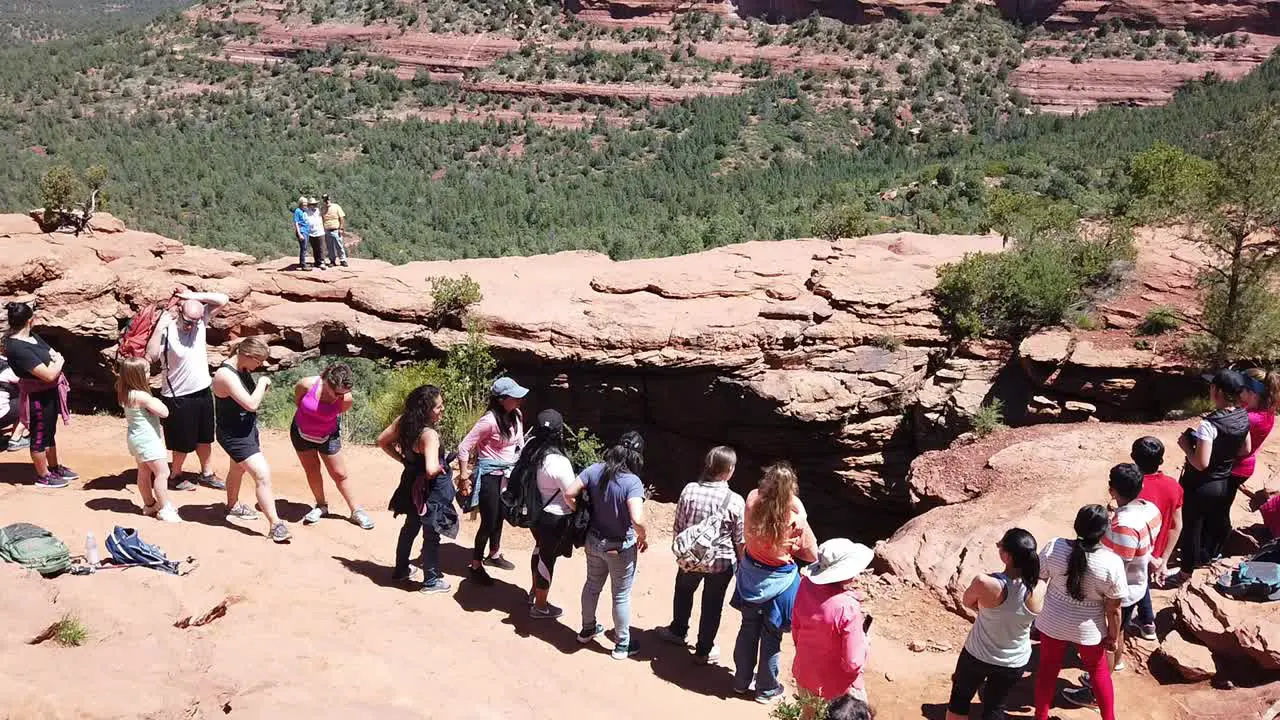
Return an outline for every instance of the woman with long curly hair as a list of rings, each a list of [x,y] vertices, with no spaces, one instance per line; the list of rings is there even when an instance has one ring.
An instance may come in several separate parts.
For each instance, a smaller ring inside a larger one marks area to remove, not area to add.
[[[378,437],[377,444],[387,455],[404,465],[401,480],[389,504],[393,514],[405,514],[406,518],[398,539],[393,580],[406,583],[412,579],[409,559],[414,539],[420,528],[423,536],[422,564],[423,582],[420,591],[426,593],[442,593],[451,589],[439,568],[439,551],[441,536],[457,537],[458,517],[453,508],[454,489],[437,427],[444,413],[444,401],[439,387],[423,384],[406,397],[403,412]]]
[[[797,560],[806,564],[817,560],[817,540],[807,521],[807,513],[799,497],[797,475],[789,463],[781,462],[766,468],[758,487],[747,496],[745,515],[745,550],[737,571],[735,591],[731,605],[742,612],[743,618],[734,649],[735,674],[734,691],[740,694],[751,693],[753,676],[756,701],[766,705],[783,694],[784,689],[778,679],[782,635],[790,630],[792,610],[800,582]]]

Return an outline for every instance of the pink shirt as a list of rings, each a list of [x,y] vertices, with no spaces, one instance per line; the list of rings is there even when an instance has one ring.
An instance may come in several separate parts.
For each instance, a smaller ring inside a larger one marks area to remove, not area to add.
[[[766,565],[779,566],[794,562],[793,553],[799,553],[806,562],[816,559],[817,547],[816,537],[807,522],[807,514],[803,505],[798,497],[792,498],[791,523],[789,534],[782,543],[775,543],[751,531],[751,519],[759,500],[759,490],[752,490],[746,500],[744,516],[747,522],[745,537],[746,552],[757,561]]]
[[[486,412],[475,424],[458,446],[458,461],[469,462],[473,456],[511,465],[515,463],[524,439],[524,433],[520,414],[517,413],[515,426],[510,436],[503,438],[497,422],[492,412]]]
[[[864,618],[859,600],[854,593],[843,589],[842,584],[818,585],[805,575],[801,581],[795,602],[792,619],[792,632],[796,648],[792,672],[798,686],[829,701],[847,693],[851,688],[864,689],[863,670],[867,660],[868,644],[863,628]]]
[[[1238,460],[1232,470],[1232,475],[1247,478],[1252,476],[1256,466],[1256,456],[1261,446],[1272,430],[1275,422],[1275,413],[1268,411],[1248,411],[1251,445],[1251,450],[1250,454]]]

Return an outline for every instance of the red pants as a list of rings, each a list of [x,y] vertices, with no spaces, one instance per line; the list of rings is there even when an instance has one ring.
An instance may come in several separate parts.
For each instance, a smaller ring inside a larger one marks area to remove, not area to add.
[[[1047,720],[1056,689],[1058,676],[1062,666],[1068,645],[1073,645],[1041,633],[1039,662],[1034,689],[1035,720]],[[1100,643],[1092,646],[1075,646],[1085,669],[1090,673],[1093,692],[1103,720],[1115,720],[1114,693],[1108,654]]]

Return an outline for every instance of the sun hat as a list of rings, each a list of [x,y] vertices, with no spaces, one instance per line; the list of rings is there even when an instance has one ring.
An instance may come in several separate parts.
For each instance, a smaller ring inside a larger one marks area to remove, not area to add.
[[[847,581],[866,570],[874,558],[874,551],[867,546],[844,538],[837,538],[826,541],[819,546],[817,562],[808,568],[810,581],[816,584],[824,585]]]
[[[1246,384],[1242,373],[1231,369],[1222,369],[1215,372],[1202,375],[1202,380],[1216,387],[1223,392],[1232,396],[1236,396],[1244,389]]]
[[[509,397],[515,399],[519,399],[523,398],[528,394],[528,390],[509,377],[501,377],[494,382],[491,388],[491,393],[498,397]]]
[[[537,415],[536,422],[537,428],[548,431],[552,433],[561,433],[564,427],[564,423],[562,415],[557,411],[553,409],[547,409],[542,411]]]
[[[309,199],[306,195],[301,195],[297,201],[299,205],[305,205],[309,203]]]

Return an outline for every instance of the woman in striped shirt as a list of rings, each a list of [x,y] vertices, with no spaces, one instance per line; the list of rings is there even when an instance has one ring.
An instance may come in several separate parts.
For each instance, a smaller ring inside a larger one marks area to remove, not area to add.
[[[1051,702],[1068,645],[1075,645],[1085,669],[1090,673],[1094,695],[1103,720],[1115,720],[1114,695],[1107,650],[1115,647],[1121,631],[1120,606],[1128,591],[1123,560],[1102,545],[1102,539],[1109,525],[1109,516],[1104,506],[1088,504],[1079,510],[1074,523],[1075,540],[1053,539],[1041,550],[1041,578],[1049,583],[1044,606],[1034,625],[1041,633],[1040,658],[1034,693],[1035,720],[1048,720]]]

